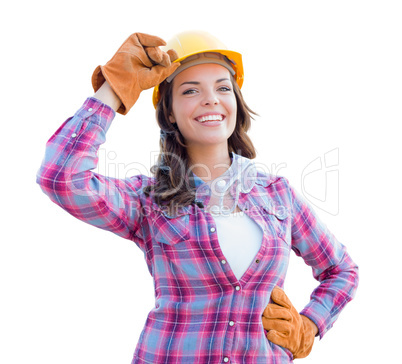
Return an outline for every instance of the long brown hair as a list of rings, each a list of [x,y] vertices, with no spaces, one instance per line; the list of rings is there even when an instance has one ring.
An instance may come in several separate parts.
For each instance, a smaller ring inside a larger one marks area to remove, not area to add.
[[[156,203],[161,206],[167,206],[173,212],[175,208],[189,205],[195,202],[195,188],[192,182],[192,174],[184,138],[178,128],[176,123],[171,123],[169,117],[172,113],[172,86],[173,82],[169,83],[165,81],[159,85],[160,99],[157,105],[156,112],[156,118],[160,129],[160,152],[157,163],[150,169],[155,176],[156,182],[154,186],[149,186],[144,190],[148,195],[152,193]],[[252,142],[247,133],[251,125],[252,114],[257,115],[246,105],[239,87],[232,76],[232,82],[237,104],[237,113],[235,130],[228,140],[228,150],[235,153],[251,159],[255,158],[256,152]]]

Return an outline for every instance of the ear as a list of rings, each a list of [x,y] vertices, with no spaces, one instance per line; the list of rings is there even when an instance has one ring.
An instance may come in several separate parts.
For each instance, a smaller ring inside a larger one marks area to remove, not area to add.
[[[176,122],[174,117],[172,113],[170,116],[169,114],[169,119],[170,123],[175,124]]]

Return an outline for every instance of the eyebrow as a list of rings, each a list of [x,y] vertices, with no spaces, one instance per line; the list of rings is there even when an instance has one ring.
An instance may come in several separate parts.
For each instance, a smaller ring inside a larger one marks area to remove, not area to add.
[[[187,82],[183,82],[180,86],[187,84],[199,85],[201,83],[197,81],[185,81]],[[221,78],[223,79],[219,79],[215,82],[218,83],[225,81],[229,81],[229,79],[227,78]]]

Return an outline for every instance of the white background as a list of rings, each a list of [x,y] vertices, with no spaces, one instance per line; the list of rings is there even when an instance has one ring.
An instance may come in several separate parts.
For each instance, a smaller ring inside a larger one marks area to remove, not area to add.
[[[126,363],[130,362],[147,314],[154,304],[153,284],[141,252],[134,243],[80,222],[52,203],[35,183],[35,175],[43,156],[46,141],[64,120],[73,114],[92,91],[90,80],[93,69],[99,64],[106,63],[129,34],[139,31],[160,36],[165,39],[182,30],[197,29],[209,31],[243,55],[245,74],[243,94],[250,107],[259,113],[250,133],[258,152],[258,161],[286,176],[297,190],[303,189],[322,201],[316,210],[359,265],[361,282],[355,299],[347,306],[334,326],[320,342],[317,338],[312,354],[303,363],[353,363],[360,362],[393,363],[399,359],[401,317],[400,301],[401,205],[400,138],[402,82],[401,23],[402,13],[399,1],[217,1],[38,1],[9,2],[1,8],[1,76],[2,102],[1,185],[2,227],[0,261],[0,362],[5,364],[24,363]],[[158,137],[150,91],[142,94],[137,104],[127,116],[118,115],[109,131],[99,169],[110,175],[117,174],[121,177],[148,172],[152,157],[158,149]],[[293,255],[285,290],[296,307],[302,309],[316,283],[303,261]],[[325,180],[325,168],[312,174],[302,183],[302,177],[310,163],[329,153],[335,164]]]

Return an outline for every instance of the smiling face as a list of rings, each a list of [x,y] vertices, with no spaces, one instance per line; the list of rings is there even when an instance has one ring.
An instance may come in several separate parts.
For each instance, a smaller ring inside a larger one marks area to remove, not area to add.
[[[227,149],[227,140],[234,131],[236,123],[237,106],[230,73],[225,67],[217,64],[201,64],[189,68],[181,72],[174,78],[172,94],[173,98],[172,109],[172,114],[170,117],[170,122],[176,122],[178,127],[186,142],[188,148],[194,147],[217,146],[223,147]]]

